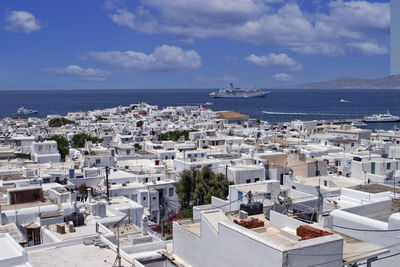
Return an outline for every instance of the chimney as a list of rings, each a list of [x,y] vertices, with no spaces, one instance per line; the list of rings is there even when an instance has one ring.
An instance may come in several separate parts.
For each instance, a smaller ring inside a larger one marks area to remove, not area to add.
[[[92,201],[92,188],[87,188],[88,198],[88,203],[91,203]]]
[[[147,216],[143,215],[141,219],[142,233],[143,235],[147,235],[148,233],[148,221]]]
[[[3,221],[2,216],[3,218],[2,213],[2,207],[0,204],[0,226],[4,225],[3,224]]]

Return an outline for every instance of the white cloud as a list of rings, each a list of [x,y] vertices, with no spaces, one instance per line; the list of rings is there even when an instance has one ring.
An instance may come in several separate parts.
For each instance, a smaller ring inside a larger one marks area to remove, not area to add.
[[[163,45],[155,48],[153,53],[149,54],[146,54],[142,52],[130,51],[117,51],[95,52],[89,52],[81,56],[82,59],[91,59],[97,62],[110,65],[111,66],[126,71],[174,71],[195,69],[201,66],[201,57],[195,50],[183,50],[182,48],[174,46]]]
[[[386,45],[382,44],[379,44],[371,42],[352,42],[354,43],[349,43],[347,44],[348,46],[356,49],[365,54],[387,54],[389,53],[389,49]]]
[[[127,26],[133,29],[135,28],[134,22],[135,16],[133,13],[126,9],[118,9],[116,12],[116,13],[110,15],[110,17],[114,23],[115,23],[121,26]]]
[[[51,74],[60,75],[64,75],[71,76],[81,81],[103,81],[109,76],[112,74],[110,71],[105,71],[98,69],[89,68],[85,69],[77,65],[70,65],[64,68],[52,68],[44,69],[44,71]]]
[[[257,56],[253,54],[252,54],[244,59],[259,67],[270,67],[290,70],[291,71],[298,71],[303,69],[303,66],[288,56],[284,53],[279,54],[269,53],[271,54],[261,56]]]
[[[128,10],[126,6],[112,9],[110,17],[116,24],[127,26],[136,31],[152,34],[170,34],[179,40],[189,40],[219,38],[239,41],[261,45],[275,45],[282,46],[299,53],[312,54],[321,54],[333,56],[342,55],[348,52],[347,43],[355,41],[364,41],[371,40],[376,42],[384,39],[387,44],[390,21],[390,4],[380,2],[354,1],[340,1],[320,2],[320,8],[314,13],[303,12],[300,5],[294,1],[289,2],[278,0],[182,0],[178,1],[162,0],[141,0],[142,6],[134,10]]]
[[[216,77],[207,77],[200,75],[196,76],[196,80],[200,82],[233,82],[238,81],[238,79],[231,75],[226,74]]]
[[[34,31],[38,31],[42,28],[41,27],[38,21],[32,13],[25,11],[12,11],[6,18],[7,25],[5,27],[6,30],[10,32],[15,32],[30,33]]]
[[[286,82],[291,81],[295,78],[293,76],[285,73],[280,73],[272,75],[272,79],[276,81],[282,82]]]

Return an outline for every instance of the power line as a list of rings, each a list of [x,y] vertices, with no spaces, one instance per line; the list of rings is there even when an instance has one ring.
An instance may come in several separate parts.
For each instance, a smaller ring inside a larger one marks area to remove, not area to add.
[[[373,262],[381,260],[392,257],[399,255],[400,255],[400,251],[399,253],[397,253],[390,255],[379,258],[375,260],[373,260]],[[366,262],[362,263],[357,264],[359,265],[363,265],[368,263],[369,262]]]
[[[372,232],[395,232],[400,231],[400,229],[389,229],[385,230],[379,229],[364,229],[354,228],[342,226],[336,225],[332,225],[335,227],[344,229],[357,231]]]

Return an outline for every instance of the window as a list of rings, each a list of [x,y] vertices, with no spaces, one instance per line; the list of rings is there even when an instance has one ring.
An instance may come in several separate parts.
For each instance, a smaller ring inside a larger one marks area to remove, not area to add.
[[[387,163],[386,166],[387,164],[386,169],[389,170],[391,169],[391,163]]]
[[[268,193],[264,194],[264,197],[267,199],[271,199],[271,193]]]
[[[100,164],[101,160],[102,159],[96,159],[95,162],[96,164]]]
[[[146,196],[143,196],[143,201],[146,201]]]
[[[251,183],[251,179],[248,179],[247,178],[246,183]]]
[[[240,191],[238,191],[238,200],[241,200],[243,197],[243,193]]]
[[[156,198],[157,197],[153,196],[153,200],[156,200]]]
[[[327,187],[328,185],[328,181],[326,180],[324,180],[324,186]]]
[[[157,177],[157,181],[160,181],[161,179],[161,177]]]
[[[376,166],[375,162],[372,162],[371,165],[371,173],[374,174],[375,174],[375,164]]]
[[[145,178],[145,183],[148,183],[149,178]]]
[[[354,147],[354,143],[351,143],[351,147]]]
[[[174,194],[174,188],[169,188],[169,197],[172,197]]]
[[[260,180],[260,178],[255,178],[255,182],[261,181]]]
[[[130,155],[130,152],[132,151],[128,150],[126,152],[127,155]]]

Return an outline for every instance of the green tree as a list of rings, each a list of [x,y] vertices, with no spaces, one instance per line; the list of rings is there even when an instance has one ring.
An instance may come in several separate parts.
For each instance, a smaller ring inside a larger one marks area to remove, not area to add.
[[[65,158],[69,153],[69,141],[64,137],[59,135],[55,135],[50,137],[46,140],[53,140],[57,142],[57,147],[60,154],[62,160],[65,160]]]
[[[192,172],[186,170],[181,173],[181,177],[180,181],[176,184],[175,183],[177,193],[180,200],[180,203],[183,208],[187,208],[191,206],[192,194],[193,193],[195,184],[194,183],[194,177],[192,177]]]
[[[180,202],[181,206],[184,208],[190,208],[194,205],[202,205],[211,203],[211,197],[214,196],[222,199],[226,198],[229,192],[229,187],[232,183],[227,180],[224,175],[220,174],[216,174],[209,169],[211,168],[205,167],[201,171],[194,169],[190,170],[186,170],[181,173],[181,178],[179,182],[175,184],[176,189]]]
[[[17,158],[23,159],[27,159],[29,160],[31,159],[31,155],[30,154],[20,153],[16,153],[15,156]]]
[[[55,118],[50,120],[49,123],[49,127],[60,127],[67,124],[73,124],[76,122],[67,119],[63,117],[59,118]]]
[[[84,183],[80,185],[79,190],[80,194],[83,196],[85,196],[87,192],[88,187],[86,187],[88,186]]]
[[[94,143],[98,143],[103,141],[103,140],[96,137],[93,137],[84,133],[79,133],[81,134],[76,134],[72,137],[71,142],[71,146],[74,148],[83,148],[84,146],[86,141],[91,141]]]
[[[182,131],[172,131],[164,133],[159,134],[158,139],[161,141],[167,141],[169,140],[176,141],[182,136],[184,136],[185,140],[189,140],[189,132],[192,132],[196,130],[186,131],[188,130],[184,130]]]

